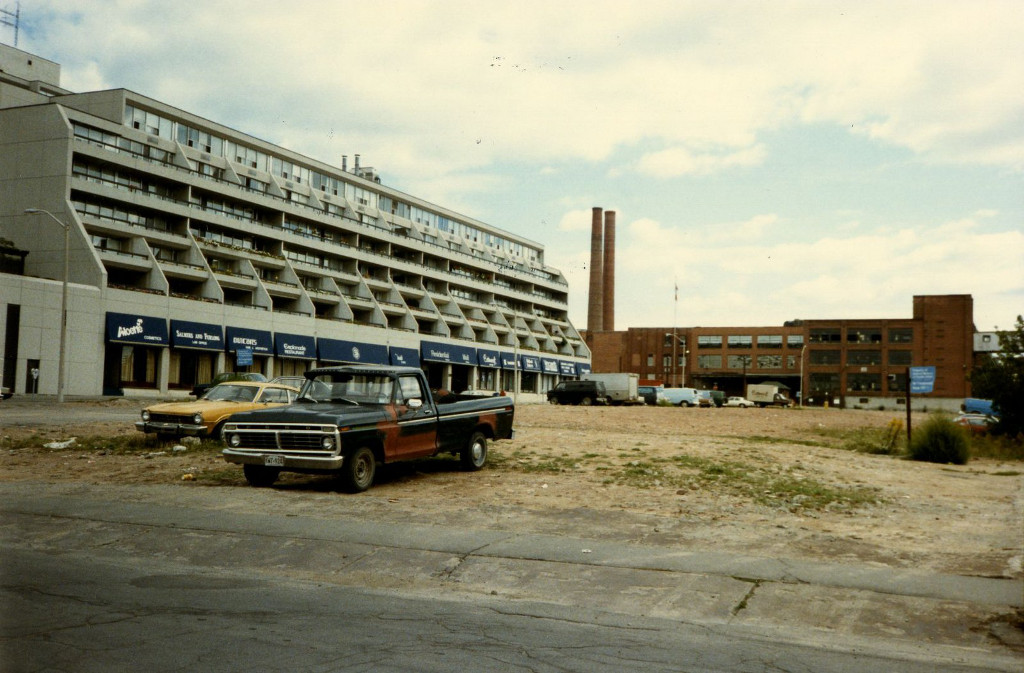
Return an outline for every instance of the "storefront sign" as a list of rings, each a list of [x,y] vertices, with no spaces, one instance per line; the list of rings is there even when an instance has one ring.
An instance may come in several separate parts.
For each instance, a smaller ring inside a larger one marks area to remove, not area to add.
[[[413,348],[390,347],[389,350],[390,363],[395,366],[401,366],[418,367],[420,362],[420,355],[418,350]]]
[[[314,337],[310,336],[287,334],[279,332],[275,334],[275,353],[277,357],[304,359],[312,360],[316,359],[316,347]]]
[[[558,360],[547,358],[541,358],[541,365],[543,373],[557,375],[559,372]]]
[[[577,375],[582,376],[591,373],[591,365],[588,363],[579,363],[576,365]]]
[[[236,352],[243,349],[249,349],[258,355],[271,355],[273,351],[271,332],[237,327],[227,327],[227,352]]]
[[[563,376],[571,376],[575,377],[577,375],[576,364],[570,361],[561,360],[559,363],[559,373]]]
[[[524,371],[541,371],[541,358],[530,355],[520,355],[521,369]]]
[[[478,364],[482,367],[493,368],[498,368],[500,363],[498,351],[482,349],[477,349]]]
[[[328,362],[362,364],[376,364],[385,365],[389,363],[388,346],[381,344],[373,344],[343,340],[320,338],[317,340],[319,359]]]
[[[171,319],[171,347],[179,348],[220,351],[224,349],[223,327],[217,325]]]
[[[107,312],[106,317],[107,341],[111,342],[160,346],[168,346],[169,339],[166,319],[138,315]]]
[[[425,361],[443,362],[464,365],[476,365],[476,348],[428,341],[421,341],[421,359]]]
[[[499,357],[501,368],[505,370],[513,370],[517,369],[517,357],[515,353],[509,352],[500,352]]]

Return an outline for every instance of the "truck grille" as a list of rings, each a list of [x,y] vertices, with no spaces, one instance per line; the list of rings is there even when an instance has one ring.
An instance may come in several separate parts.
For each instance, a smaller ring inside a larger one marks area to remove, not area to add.
[[[238,448],[246,449],[290,451],[295,452],[333,454],[339,442],[334,441],[334,448],[328,450],[323,448],[322,441],[325,436],[337,437],[337,426],[329,425],[249,424],[232,424],[225,429],[225,435],[239,435],[241,439]]]

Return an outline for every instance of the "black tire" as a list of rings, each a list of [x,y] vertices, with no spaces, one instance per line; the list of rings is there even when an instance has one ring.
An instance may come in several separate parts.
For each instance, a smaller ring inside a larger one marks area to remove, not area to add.
[[[481,432],[474,432],[460,453],[460,461],[463,469],[469,471],[477,471],[483,468],[486,462],[488,448],[486,436]]]
[[[339,479],[342,487],[346,492],[353,493],[364,492],[372,486],[375,477],[376,461],[374,454],[369,447],[363,446],[355,449],[347,454],[339,475]]]
[[[249,464],[243,465],[243,472],[247,482],[253,487],[264,488],[272,486],[276,481],[280,473],[280,469],[276,468]]]
[[[580,404],[583,406],[591,406],[593,402],[591,398],[587,396],[585,396],[580,400]]]

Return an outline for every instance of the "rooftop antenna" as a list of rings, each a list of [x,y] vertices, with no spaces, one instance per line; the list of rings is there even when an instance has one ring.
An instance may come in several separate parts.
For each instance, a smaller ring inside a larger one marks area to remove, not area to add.
[[[15,8],[12,12],[10,9],[0,9],[0,24],[14,27],[14,47],[18,46],[20,15],[20,0],[15,1]]]

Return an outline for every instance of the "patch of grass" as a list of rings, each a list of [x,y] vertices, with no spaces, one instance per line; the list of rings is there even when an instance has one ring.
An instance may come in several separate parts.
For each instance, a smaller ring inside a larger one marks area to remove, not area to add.
[[[0,448],[9,449],[37,449],[43,451],[72,451],[80,453],[104,453],[112,455],[122,455],[145,454],[163,450],[181,442],[175,441],[166,442],[157,440],[156,435],[138,433],[136,434],[112,435],[75,436],[75,442],[64,449],[47,449],[46,444],[66,441],[72,437],[54,435],[36,434],[17,439],[6,439]],[[219,440],[202,440],[199,444],[188,444],[190,452],[202,451],[219,452],[223,447]]]
[[[1024,461],[1024,442],[1003,436],[990,435],[973,435],[970,440],[970,452],[972,457],[981,458],[988,458],[1006,461]]]
[[[682,454],[669,459],[645,461],[630,461],[613,477],[606,478],[605,483],[614,483],[641,488],[668,487],[695,489],[707,488],[750,499],[760,504],[783,507],[792,510],[850,509],[879,502],[879,490],[874,488],[830,486],[791,471],[785,474],[749,464],[731,461],[718,461]]]
[[[904,453],[906,446],[905,436],[902,423],[899,419],[894,419],[886,426],[881,428],[877,427],[866,427],[846,429],[820,428],[816,430],[817,434],[837,440],[839,449],[876,455],[887,455],[898,456]]]
[[[788,444],[801,446],[820,447],[828,448],[831,444],[818,440],[811,440],[780,437],[776,437],[761,435],[746,435],[740,436],[732,435],[727,438],[731,439],[761,444]]]

